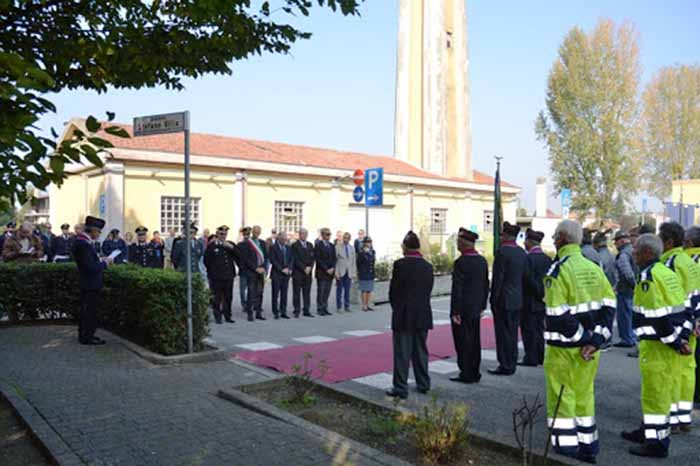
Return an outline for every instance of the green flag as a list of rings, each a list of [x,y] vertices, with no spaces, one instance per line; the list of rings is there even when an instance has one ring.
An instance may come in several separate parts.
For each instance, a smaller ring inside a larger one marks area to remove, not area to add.
[[[497,168],[495,177],[494,192],[493,230],[493,236],[494,240],[493,247],[494,258],[501,245],[501,226],[503,219],[501,196],[500,175],[500,161],[497,161]]]

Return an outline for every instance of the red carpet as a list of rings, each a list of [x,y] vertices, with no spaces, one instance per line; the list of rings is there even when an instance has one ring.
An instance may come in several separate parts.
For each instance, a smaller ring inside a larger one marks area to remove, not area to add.
[[[313,357],[308,366],[315,369],[319,361],[324,360],[329,368],[322,380],[331,383],[339,382],[382,372],[389,372],[393,369],[392,356],[392,344],[391,331],[382,334],[363,337],[350,337],[331,342],[315,344],[297,345],[274,350],[240,352],[235,354],[235,357],[260,366],[291,374],[294,365],[303,363],[303,356],[309,352]],[[428,347],[431,361],[449,358],[455,355],[450,325],[440,325],[430,332],[428,338]],[[489,317],[481,320],[481,340],[483,349],[495,349],[495,338],[493,328],[493,320]],[[318,372],[314,369],[314,375],[318,377]]]

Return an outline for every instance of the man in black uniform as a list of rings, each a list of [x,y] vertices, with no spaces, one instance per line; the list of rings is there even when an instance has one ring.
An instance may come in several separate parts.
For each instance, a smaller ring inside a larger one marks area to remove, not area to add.
[[[428,367],[429,354],[427,347],[427,338],[429,330],[433,329],[433,322],[431,304],[431,294],[434,282],[433,266],[423,258],[420,252],[420,242],[418,236],[410,230],[403,239],[402,246],[404,257],[394,261],[389,293],[389,299],[392,310],[393,372],[393,388],[385,392],[388,396],[406,399],[408,394],[408,383],[409,366],[412,364],[418,392],[427,393],[430,389],[431,383]]]
[[[246,276],[247,295],[247,299],[244,310],[247,314],[248,321],[254,321],[253,313],[255,310],[255,318],[259,320],[266,320],[262,315],[259,303],[261,295],[259,291],[261,284],[264,279],[265,269],[265,263],[264,254],[257,243],[248,236],[250,232],[250,227],[243,227],[244,239],[238,245],[240,274]]]
[[[236,274],[235,269],[235,263],[237,260],[237,248],[234,243],[226,240],[229,229],[229,226],[220,226],[216,232],[216,238],[208,243],[204,256],[204,264],[207,270],[207,276],[209,280],[211,289],[214,294],[213,305],[213,311],[216,323],[221,325],[222,321],[222,311],[226,322],[233,323],[231,306],[234,282]]]
[[[522,312],[520,318],[520,325],[525,354],[519,365],[535,367],[544,363],[544,322],[545,318],[544,287],[543,279],[551,267],[552,261],[541,249],[541,242],[545,235],[541,232],[528,229],[526,233],[525,247],[527,251],[528,271],[524,289],[524,300]]]
[[[139,226],[135,231],[137,237],[137,241],[129,246],[128,262],[143,267],[153,267],[154,256],[152,246],[147,241],[147,235],[148,229],[143,226]]]
[[[481,313],[486,309],[489,290],[488,265],[486,259],[475,250],[475,243],[480,236],[476,233],[460,227],[457,241],[457,245],[461,255],[454,263],[452,277],[451,305],[450,310],[452,331],[460,374],[449,380],[465,383],[477,383],[481,378],[480,368],[481,358],[480,325]]]
[[[13,221],[11,221],[6,224],[5,230],[1,236],[0,237],[0,256],[1,256],[1,252],[3,249],[5,240],[10,237],[13,236],[16,228],[16,223]],[[0,258],[1,261],[1,257]]]
[[[518,353],[518,321],[523,305],[523,285],[527,268],[527,255],[523,249],[519,247],[515,241],[520,230],[519,226],[504,222],[502,232],[502,244],[494,259],[492,284],[490,302],[493,315],[496,336],[498,368],[487,371],[493,375],[511,375],[515,373]]]
[[[73,253],[78,269],[81,306],[79,320],[78,334],[79,342],[86,345],[101,345],[106,342],[95,335],[97,324],[97,313],[100,303],[100,292],[103,286],[103,271],[113,261],[109,258],[99,259],[94,244],[106,222],[101,219],[89,216],[85,220],[85,228],[77,237],[73,247]]]
[[[61,235],[54,236],[51,243],[51,249],[53,253],[53,262],[60,263],[70,262],[72,257],[72,249],[74,238],[70,233],[70,224],[64,223],[61,227]]]
[[[334,274],[337,260],[336,256],[335,247],[330,241],[331,233],[329,228],[323,228],[321,231],[321,238],[317,240],[314,249],[314,254],[316,262],[315,274],[317,282],[317,314],[320,316],[329,316],[332,314],[327,310],[330,291],[335,276]]]
[[[286,232],[281,231],[277,234],[275,242],[270,245],[268,252],[271,265],[272,293],[272,311],[275,319],[281,318],[285,319],[289,319],[287,312],[287,303],[289,279],[292,272],[292,253],[287,241],[287,237]]]
[[[315,260],[313,245],[307,241],[308,232],[305,228],[301,228],[298,234],[299,239],[291,246],[292,254],[292,277],[294,317],[298,318],[303,309],[303,316],[314,317],[310,312],[310,291],[312,283],[312,272]],[[303,299],[303,308],[302,307],[302,297]]]

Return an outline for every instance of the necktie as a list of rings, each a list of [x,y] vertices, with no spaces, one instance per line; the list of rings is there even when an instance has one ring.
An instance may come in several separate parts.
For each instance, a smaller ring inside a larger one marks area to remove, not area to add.
[[[350,258],[349,257],[349,251],[348,246],[349,245],[345,244],[345,247],[346,257]]]

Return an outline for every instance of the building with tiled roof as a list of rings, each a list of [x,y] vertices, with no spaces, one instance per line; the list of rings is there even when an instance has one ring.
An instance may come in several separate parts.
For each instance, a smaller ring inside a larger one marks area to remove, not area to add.
[[[384,206],[370,209],[369,231],[380,254],[396,254],[401,238],[408,229],[421,230],[435,242],[444,240],[461,226],[483,232],[488,230],[493,208],[493,177],[474,170],[470,180],[437,175],[390,156],[374,155],[192,132],[190,139],[193,216],[201,231],[206,228],[213,232],[219,225],[228,225],[236,232],[241,225],[260,224],[266,234],[272,229],[294,231],[303,225],[312,232],[324,226],[354,234],[365,225],[364,205],[353,200],[352,191],[355,187],[350,177],[354,170],[380,167],[384,169]],[[122,138],[99,134],[114,144],[103,168],[79,165],[69,167],[70,175],[60,188],[50,188],[50,217],[53,224],[76,223],[87,214],[102,216],[107,220],[108,227],[130,232],[140,225],[163,232],[180,229],[184,213],[183,134]],[[514,219],[519,188],[503,182],[504,217]],[[85,125],[83,120],[73,119],[66,126],[64,136]],[[132,135],[131,126],[121,125]]]

